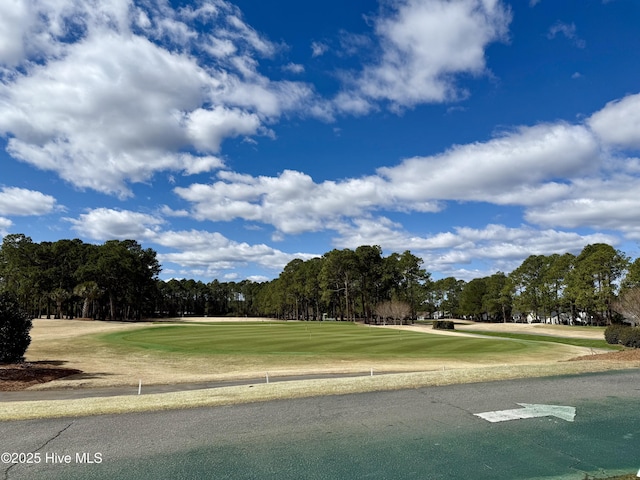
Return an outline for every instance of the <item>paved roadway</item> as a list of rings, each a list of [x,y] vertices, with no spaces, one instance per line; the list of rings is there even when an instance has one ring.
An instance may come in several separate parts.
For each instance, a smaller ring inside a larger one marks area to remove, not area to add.
[[[640,370],[499,382],[267,402],[258,404],[133,414],[0,423],[0,452],[26,453],[21,459],[40,462],[29,464],[0,464],[0,479],[220,479],[478,479],[505,480],[555,478],[583,480],[586,473],[601,478],[609,474],[637,472],[640,465]],[[518,403],[552,404],[576,407],[575,422],[548,417],[489,423],[474,413],[518,408]]]

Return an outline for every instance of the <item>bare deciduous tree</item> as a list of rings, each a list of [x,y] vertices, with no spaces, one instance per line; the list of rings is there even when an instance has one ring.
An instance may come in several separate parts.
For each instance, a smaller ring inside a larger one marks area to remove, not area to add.
[[[612,305],[613,310],[614,310],[622,315],[635,326],[640,325],[640,287],[632,287],[634,288],[624,289],[619,298],[614,301]]]
[[[380,303],[376,306],[375,313],[382,319],[384,324],[386,324],[386,319],[392,319],[397,324],[402,324],[402,321],[409,316],[411,312],[411,308],[409,304],[405,302],[394,300],[390,301],[387,301]]]

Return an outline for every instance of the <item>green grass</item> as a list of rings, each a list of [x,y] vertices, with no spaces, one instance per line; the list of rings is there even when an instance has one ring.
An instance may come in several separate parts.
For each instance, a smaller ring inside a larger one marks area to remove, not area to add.
[[[113,346],[173,353],[195,355],[301,355],[355,357],[368,356],[471,359],[493,354],[526,354],[550,350],[550,345],[523,340],[506,341],[502,340],[446,336],[363,326],[346,323],[295,322],[285,323],[260,322],[256,323],[230,323],[156,326],[137,330],[107,334],[99,337]]]
[[[459,329],[459,332],[485,336],[490,337],[497,337],[540,342],[550,342],[590,348],[617,350],[621,350],[623,348],[609,344],[604,340],[561,337],[557,337],[546,335],[523,334],[503,332],[491,332]]]

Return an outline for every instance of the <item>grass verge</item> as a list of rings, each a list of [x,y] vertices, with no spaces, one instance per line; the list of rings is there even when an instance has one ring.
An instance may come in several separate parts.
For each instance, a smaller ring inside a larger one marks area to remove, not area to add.
[[[160,394],[138,395],[53,401],[36,401],[4,403],[0,412],[0,421],[4,421],[112,414],[228,405],[284,399],[301,398],[326,395],[337,395],[458,384],[540,377],[626,369],[631,367],[628,363],[605,362],[569,362],[556,364],[551,368],[547,365],[496,366],[491,367],[371,376],[331,379],[279,382]]]

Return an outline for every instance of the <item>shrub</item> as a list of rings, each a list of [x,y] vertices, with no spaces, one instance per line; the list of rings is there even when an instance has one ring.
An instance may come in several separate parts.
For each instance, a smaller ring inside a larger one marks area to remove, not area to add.
[[[620,343],[627,347],[636,348],[640,348],[640,327],[628,327],[620,333]]]
[[[18,363],[24,361],[24,355],[29,345],[31,340],[29,332],[32,326],[31,320],[20,308],[16,301],[4,294],[0,294],[0,363]]]
[[[608,344],[617,345],[621,343],[620,338],[623,332],[631,327],[625,325],[617,324],[612,324],[605,329],[604,335],[605,339]]]
[[[454,330],[454,322],[450,320],[434,320],[432,324],[433,328],[433,329]]]

